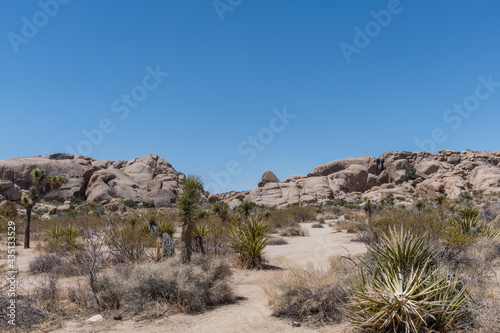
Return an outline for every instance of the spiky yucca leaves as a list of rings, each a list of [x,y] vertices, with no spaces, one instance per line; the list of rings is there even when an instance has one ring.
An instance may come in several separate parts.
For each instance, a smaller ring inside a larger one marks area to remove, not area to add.
[[[414,236],[403,232],[399,233],[393,230],[376,246],[369,250],[370,255],[374,257],[376,263],[374,267],[365,263],[360,267],[360,271],[354,277],[348,303],[346,304],[347,316],[352,323],[369,332],[443,332],[449,330],[461,320],[469,316],[464,306],[468,296],[466,288],[459,285],[459,273],[454,279],[450,279],[441,273],[440,269],[435,261],[435,254],[425,242],[426,235]]]
[[[444,194],[437,194],[432,200],[437,203],[437,205],[441,207],[446,202],[447,198],[448,197]]]
[[[174,223],[168,220],[163,220],[158,223],[158,231],[159,235],[164,235],[162,234],[167,233],[173,240],[173,237],[176,231],[176,228]]]
[[[64,228],[64,233],[66,244],[69,248],[70,249],[75,249],[77,245],[77,240],[80,235],[81,235],[82,231],[79,227],[73,225],[69,225]]]
[[[213,213],[217,215],[224,222],[225,222],[230,218],[231,214],[230,209],[227,203],[220,201],[216,201],[213,205],[212,209]]]
[[[201,178],[197,176],[189,175],[184,180],[182,189],[177,198],[177,207],[182,225],[182,231],[181,236],[182,242],[182,246],[180,259],[183,264],[190,262],[192,251],[192,239],[195,226],[194,219],[199,210],[199,204],[201,197],[201,192],[203,189]]]
[[[248,220],[238,224],[234,224],[229,230],[227,235],[228,245],[230,247],[239,255],[240,262],[243,267],[250,269],[262,269],[264,268],[262,255],[269,239],[267,234],[271,227],[269,220],[261,219],[255,219],[249,218]]]
[[[457,210],[457,214],[458,216],[450,220],[450,224],[448,228],[448,232],[455,233],[460,233],[464,235],[477,236],[483,236],[487,238],[492,239],[500,235],[500,230],[487,225],[487,224],[480,220],[480,214],[476,207],[468,206]]]
[[[246,217],[248,217],[250,215],[251,211],[255,209],[257,207],[255,203],[247,200],[245,200],[241,202],[241,203],[238,207],[239,210],[242,211],[245,216]]]

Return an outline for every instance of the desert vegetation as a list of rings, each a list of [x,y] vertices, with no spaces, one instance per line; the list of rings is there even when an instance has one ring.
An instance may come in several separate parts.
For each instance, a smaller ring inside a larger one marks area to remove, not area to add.
[[[267,248],[289,246],[314,232],[353,233],[355,241],[365,244],[367,250],[364,256],[338,255],[330,257],[328,266],[281,267],[262,285],[272,316],[315,328],[342,324],[358,332],[494,332],[499,323],[497,272],[500,264],[499,210],[490,196],[471,194],[452,201],[443,196],[428,200],[421,199],[403,207],[395,200],[375,203],[367,200],[352,202],[338,200],[321,205],[295,206],[280,209],[260,206],[244,201],[232,208],[223,202],[210,203],[204,198],[202,185],[198,177],[186,177],[175,209],[159,209],[149,205],[127,208],[126,213],[110,212],[102,207],[75,200],[68,212],[53,215],[50,219],[33,219],[30,234],[37,250],[25,271],[19,272],[17,327],[30,331],[40,328],[50,330],[64,325],[64,321],[80,314],[87,316],[101,314],[109,318],[160,318],[177,313],[193,314],[212,310],[218,306],[241,302],[231,280],[234,273],[245,270],[250,274],[273,267],[274,263],[266,255]],[[26,221],[22,216],[14,220],[20,229]],[[8,299],[2,295],[0,305],[5,310]],[[0,315],[0,326],[4,329],[10,328]],[[19,235],[19,244],[25,240]]]

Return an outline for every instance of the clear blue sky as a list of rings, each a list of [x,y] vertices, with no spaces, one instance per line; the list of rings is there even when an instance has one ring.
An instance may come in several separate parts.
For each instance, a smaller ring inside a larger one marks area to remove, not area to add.
[[[68,151],[87,152],[96,159],[127,160],[148,153],[159,154],[184,173],[200,175],[214,192],[255,188],[264,169],[272,169],[282,181],[293,174],[307,174],[317,165],[340,158],[379,155],[388,150],[500,150],[500,84],[485,86],[478,77],[500,83],[500,1],[482,1],[365,1],[219,0],[215,9],[213,1],[119,1],[73,0],[55,7],[54,0],[30,1],[0,0],[0,159]],[[273,113],[284,110],[296,117],[283,123]],[[466,101],[471,112],[447,110]],[[156,80],[148,75],[158,67],[163,74]],[[81,132],[94,133],[92,144]],[[218,185],[210,175],[220,175]],[[376,24],[372,11],[380,15]],[[345,57],[346,46],[351,54]]]

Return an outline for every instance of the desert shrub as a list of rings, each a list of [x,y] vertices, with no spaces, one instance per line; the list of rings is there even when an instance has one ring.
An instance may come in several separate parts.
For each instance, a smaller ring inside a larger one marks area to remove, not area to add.
[[[129,223],[123,224],[119,219],[109,218],[107,220],[108,227],[105,232],[105,240],[106,244],[109,248],[109,252],[113,261],[118,262],[138,262],[144,258],[148,247],[154,245],[154,239],[150,236],[149,225],[146,223],[142,224],[136,223],[132,225]]]
[[[52,254],[41,254],[33,259],[29,264],[29,271],[33,274],[50,273],[63,274],[67,274],[69,271],[67,267],[67,263],[59,256]]]
[[[325,204],[328,206],[339,207],[343,207],[349,209],[359,209],[360,205],[362,202],[362,200],[354,201],[356,202],[350,201],[345,200],[347,199],[340,198],[338,199],[330,200]]]
[[[267,245],[285,245],[289,243],[283,238],[275,237],[269,238]]]
[[[373,217],[367,224],[365,230],[361,231],[368,245],[377,243],[381,236],[387,234],[393,229],[405,230],[416,236],[427,234],[430,242],[438,242],[444,238],[448,215],[444,215],[436,209],[420,211],[421,210],[404,210],[393,208],[386,208],[373,215]]]
[[[128,199],[124,201],[124,205],[128,207],[133,208],[133,209],[138,208],[138,203],[130,199]]]
[[[410,165],[407,166],[405,170],[405,174],[409,180],[413,180],[416,179],[416,170],[415,166],[410,164]]]
[[[315,223],[311,225],[311,228],[324,228],[323,224],[319,223]]]
[[[98,282],[98,295],[101,308],[131,310],[136,313],[143,311],[151,304],[158,304],[181,312],[192,313],[201,312],[210,307],[234,302],[234,295],[227,280],[232,274],[229,266],[222,259],[208,259],[194,254],[190,263],[182,264],[176,259],[171,259],[155,264],[143,264],[131,268],[126,279],[117,272],[109,272],[105,275],[100,276]]]
[[[123,290],[123,285],[119,281],[119,280],[109,274],[99,274],[96,279],[94,289],[94,294],[97,305],[100,309],[105,310],[109,309],[114,310],[120,309],[124,299]]]
[[[53,328],[60,326],[61,314],[58,304],[59,293],[57,276],[53,274],[49,275],[45,275],[37,286],[32,285],[21,288],[18,286],[16,293],[15,313],[14,326],[8,322],[11,318],[4,314],[9,314],[10,299],[6,293],[0,294],[0,312],[4,315],[0,315],[0,329],[2,332],[15,331],[32,331],[37,328],[43,323],[45,328]]]
[[[323,214],[319,214],[315,216],[317,217],[315,218],[317,222],[322,223],[324,223],[326,219],[325,215]]]
[[[246,268],[251,269],[263,269],[263,261],[262,254],[269,238],[267,235],[271,227],[271,226],[268,220],[258,220],[250,218],[248,220],[238,224],[233,224],[227,235],[228,245],[230,247],[238,254],[241,265]]]
[[[369,248],[369,254],[376,264],[363,264],[353,280],[347,308],[349,321],[363,330],[381,332],[442,332],[458,326],[460,322],[470,316],[465,306],[468,296],[466,289],[460,282],[460,274],[456,273],[454,277],[449,277],[442,272],[436,261],[436,254],[427,243],[427,235],[414,236],[410,233],[393,229],[381,238],[380,242]]]
[[[141,208],[154,208],[155,206],[154,201],[145,201],[147,202],[143,202],[141,206],[143,207]]]
[[[348,285],[347,280],[348,273],[343,270],[333,270],[323,271],[309,266],[305,268],[293,268],[289,271],[280,274],[264,287],[264,289],[267,295],[269,304],[273,312],[273,316],[288,318],[301,322],[307,322],[315,324],[336,323],[340,322],[343,316],[342,311],[344,304],[347,300],[345,291]]]
[[[259,217],[270,219],[269,220],[273,228],[285,228],[298,225],[297,223],[309,221],[314,221],[318,212],[318,208],[314,206],[305,206],[293,205],[287,208],[270,210],[269,208],[263,208],[257,213]]]
[[[304,236],[306,235],[306,231],[299,225],[294,225],[296,226],[290,226],[281,231],[280,234],[282,236],[288,237],[295,236]]]

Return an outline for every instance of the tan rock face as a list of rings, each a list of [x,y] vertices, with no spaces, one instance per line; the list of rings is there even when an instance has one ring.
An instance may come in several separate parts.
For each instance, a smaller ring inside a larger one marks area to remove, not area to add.
[[[261,187],[269,183],[279,183],[280,181],[271,170],[265,170],[261,178],[261,181],[258,186]]]
[[[18,216],[18,213],[16,207],[13,202],[7,201],[2,201],[4,202],[0,202],[0,216],[2,216],[6,218],[12,218]]]
[[[97,160],[83,156],[76,156],[61,153],[35,157],[15,158],[0,161],[0,192],[9,200],[18,201],[21,196],[21,189],[26,190],[32,185],[32,177],[30,173],[34,168],[44,168],[48,175],[58,175],[67,177],[69,181],[59,190],[52,193],[45,198],[49,200],[65,201],[75,197],[87,200],[89,202],[107,204],[114,198],[129,199],[140,202],[153,200],[158,207],[169,206],[180,188],[180,184],[185,175],[176,171],[166,160],[156,155],[146,155],[138,157],[130,161],[119,161]],[[161,198],[162,194],[166,198]]]
[[[295,204],[323,203],[336,198],[356,200],[366,197],[376,201],[399,197],[411,201],[418,196],[432,197],[442,193],[453,199],[459,196],[463,191],[481,189],[487,192],[500,192],[500,152],[484,152],[466,151],[460,152],[445,150],[434,154],[423,152],[414,153],[398,151],[394,152],[387,152],[378,158],[368,157],[341,159],[317,166],[308,176],[296,175],[292,176],[283,183],[268,183],[249,192],[245,199],[264,205],[283,207]],[[417,179],[407,179],[406,170],[411,165],[415,166]],[[219,195],[219,198],[229,202],[234,199],[235,195]]]

